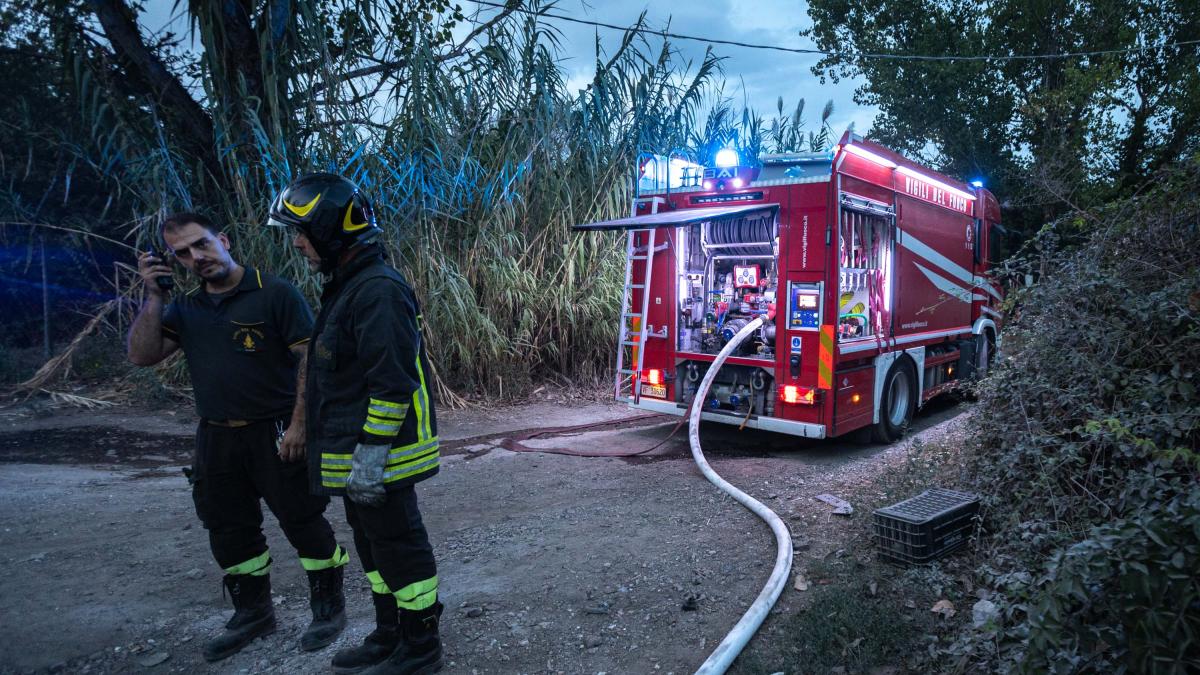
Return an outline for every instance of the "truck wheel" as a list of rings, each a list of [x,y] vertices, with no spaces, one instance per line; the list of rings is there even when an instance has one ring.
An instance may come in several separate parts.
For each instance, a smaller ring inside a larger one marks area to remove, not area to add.
[[[880,419],[873,429],[873,435],[876,441],[882,443],[891,443],[901,438],[912,419],[916,405],[916,377],[911,361],[906,358],[900,358],[892,365],[885,379],[880,404]]]
[[[995,358],[995,346],[994,339],[990,330],[986,330],[980,335],[976,336],[976,372],[975,379],[983,379],[989,372]]]

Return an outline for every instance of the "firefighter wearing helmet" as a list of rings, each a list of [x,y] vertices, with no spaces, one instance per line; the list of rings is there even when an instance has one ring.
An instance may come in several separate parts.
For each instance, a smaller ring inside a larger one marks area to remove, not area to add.
[[[420,310],[415,295],[400,273],[386,264],[371,206],[356,184],[341,176],[323,173],[303,176],[284,188],[270,209],[270,224],[292,228],[295,246],[315,269],[327,275],[307,363],[307,422],[311,484],[316,494],[341,495],[360,559],[371,583],[377,626],[361,646],[339,651],[332,660],[335,673],[431,673],[441,669],[442,651],[438,629],[440,610],[436,564],[417,503],[414,485],[438,473],[439,457],[436,421],[427,378],[430,371],[419,326]]]

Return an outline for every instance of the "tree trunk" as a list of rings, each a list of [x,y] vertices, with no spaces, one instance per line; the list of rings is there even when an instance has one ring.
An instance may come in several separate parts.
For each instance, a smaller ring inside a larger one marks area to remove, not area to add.
[[[153,51],[144,42],[132,11],[123,0],[88,0],[122,67],[154,106],[169,129],[171,138],[177,142],[186,153],[198,161],[218,184],[225,183],[225,177],[217,160],[214,145],[214,129],[211,117]]]

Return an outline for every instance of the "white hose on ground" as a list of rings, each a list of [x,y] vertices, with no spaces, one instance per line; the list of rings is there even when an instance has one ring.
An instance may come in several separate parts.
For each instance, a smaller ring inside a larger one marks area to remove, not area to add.
[[[695,675],[720,675],[726,671],[763,622],[783,590],[791,570],[793,553],[790,532],[779,516],[761,503],[724,480],[709,466],[701,450],[699,440],[699,424],[711,384],[724,361],[737,347],[763,324],[763,318],[759,317],[740,330],[719,353],[702,380],[696,393],[689,418],[689,438],[692,455],[697,465],[708,480],[760,517],[771,527],[777,542],[776,562],[771,575],[752,605],[697,671]]]

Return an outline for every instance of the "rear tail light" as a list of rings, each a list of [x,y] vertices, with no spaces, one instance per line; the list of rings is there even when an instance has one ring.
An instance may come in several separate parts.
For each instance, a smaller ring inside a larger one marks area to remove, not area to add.
[[[650,384],[655,385],[661,384],[663,380],[662,375],[662,371],[658,369],[651,369],[647,371],[646,381]]]
[[[815,390],[794,385],[785,385],[781,391],[781,397],[785,403],[810,405],[814,404],[815,394]]]

